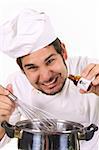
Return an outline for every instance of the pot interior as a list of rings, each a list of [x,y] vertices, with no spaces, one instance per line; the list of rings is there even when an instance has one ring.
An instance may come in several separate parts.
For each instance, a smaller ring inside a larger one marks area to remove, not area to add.
[[[17,126],[27,132],[32,132],[30,133],[39,132],[48,132],[48,134],[56,133],[67,133],[75,131],[75,132],[84,127],[83,126],[83,125],[80,124],[75,122],[60,120],[55,120],[56,119],[52,120],[52,119],[46,122],[47,121],[43,120],[34,119],[33,121],[27,120],[20,121],[16,123],[16,127]],[[52,125],[48,122],[50,121],[52,122],[54,121],[54,125]],[[48,130],[44,127],[47,126],[49,130]],[[50,130],[50,133],[49,132]]]

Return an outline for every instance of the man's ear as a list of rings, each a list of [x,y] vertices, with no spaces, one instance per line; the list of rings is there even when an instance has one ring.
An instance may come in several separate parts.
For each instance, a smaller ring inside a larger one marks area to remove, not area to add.
[[[61,43],[62,51],[62,53],[61,53],[65,61],[67,58],[67,51],[64,43]]]

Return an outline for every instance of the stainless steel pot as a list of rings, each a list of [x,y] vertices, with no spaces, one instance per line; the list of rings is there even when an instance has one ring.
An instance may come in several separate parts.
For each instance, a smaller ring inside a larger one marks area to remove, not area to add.
[[[34,119],[32,122],[28,120],[21,121],[16,123],[16,125],[14,126],[10,124],[5,121],[3,121],[1,125],[5,130],[8,136],[11,138],[15,137],[18,138],[18,149],[21,150],[80,150],[80,147],[79,140],[89,140],[93,137],[94,133],[94,132],[98,130],[98,128],[96,125],[92,124],[90,126],[86,127],[78,123],[73,122],[69,121],[59,120],[54,120],[56,124],[55,126],[51,128],[50,132],[45,130],[44,129],[44,124],[41,123],[40,120],[38,120]]]

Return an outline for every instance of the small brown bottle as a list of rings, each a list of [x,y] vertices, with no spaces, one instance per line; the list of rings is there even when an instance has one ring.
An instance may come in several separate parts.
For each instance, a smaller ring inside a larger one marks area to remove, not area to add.
[[[78,75],[76,76],[70,74],[68,77],[71,81],[72,80],[75,85],[81,89],[85,91],[89,91],[92,86],[92,80],[88,80]]]

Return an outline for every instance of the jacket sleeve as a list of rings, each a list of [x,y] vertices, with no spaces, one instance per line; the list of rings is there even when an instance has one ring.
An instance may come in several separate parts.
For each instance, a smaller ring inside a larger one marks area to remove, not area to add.
[[[92,63],[99,64],[99,59],[90,58],[86,57],[82,57],[81,56],[77,57],[72,57],[68,59],[68,65],[67,63],[69,70],[69,72],[72,74],[76,74],[74,75],[79,74],[80,74],[83,69],[89,64]]]

